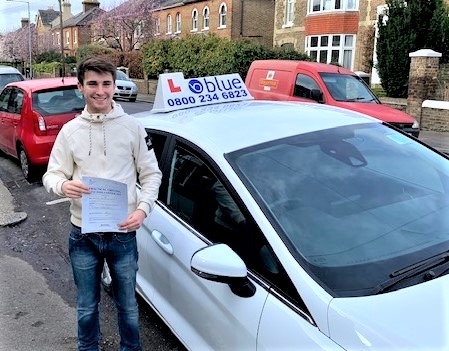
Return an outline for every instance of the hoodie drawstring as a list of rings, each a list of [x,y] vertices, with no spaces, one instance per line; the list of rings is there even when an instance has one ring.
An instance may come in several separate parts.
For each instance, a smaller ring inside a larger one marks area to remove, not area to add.
[[[88,155],[91,156],[92,148],[92,120],[89,124],[89,151]],[[103,121],[102,123],[103,141],[104,152],[104,156],[106,156],[106,139],[105,126]]]

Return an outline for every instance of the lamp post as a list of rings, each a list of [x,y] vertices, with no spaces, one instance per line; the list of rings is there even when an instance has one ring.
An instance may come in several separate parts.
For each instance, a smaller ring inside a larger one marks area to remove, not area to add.
[[[63,34],[63,19],[62,4],[62,0],[58,0],[59,4],[60,18],[60,40],[61,60],[61,76],[64,77],[65,75],[65,69],[64,50],[64,46],[63,39],[64,41]]]
[[[26,0],[8,0],[6,1],[17,2],[27,3],[28,15],[28,39],[29,59],[29,77],[31,80],[33,76],[32,69],[32,40],[31,25],[30,6],[30,2]]]

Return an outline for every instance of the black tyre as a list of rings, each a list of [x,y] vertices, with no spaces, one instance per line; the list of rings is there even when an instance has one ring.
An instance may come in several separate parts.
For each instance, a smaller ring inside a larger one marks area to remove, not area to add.
[[[21,169],[25,179],[31,182],[35,180],[37,176],[37,171],[36,167],[31,164],[27,155],[23,147],[19,145],[18,152],[19,160]]]

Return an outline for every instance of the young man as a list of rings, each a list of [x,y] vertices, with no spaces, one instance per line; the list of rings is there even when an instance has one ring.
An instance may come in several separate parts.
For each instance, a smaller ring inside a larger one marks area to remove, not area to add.
[[[69,251],[75,283],[77,287],[78,347],[80,351],[89,350],[98,351],[100,331],[98,307],[101,289],[101,274],[105,258],[108,264],[112,278],[112,291],[118,311],[118,323],[121,340],[120,351],[141,350],[138,320],[138,308],[135,296],[137,261],[136,231],[152,209],[157,198],[161,179],[161,173],[147,133],[138,121],[125,113],[121,107],[113,101],[116,70],[114,65],[106,61],[90,57],[79,64],[77,72],[79,89],[85,97],[86,105],[84,111],[74,119],[64,125],[57,137],[50,156],[47,172],[43,175],[43,183],[47,191],[70,198],[71,228],[69,242]],[[81,181],[83,176],[99,177],[126,183],[128,194],[128,218],[117,225],[117,232],[108,232],[82,233],[82,195],[90,193],[89,187]],[[141,186],[141,192],[137,197],[136,186],[137,178]]]

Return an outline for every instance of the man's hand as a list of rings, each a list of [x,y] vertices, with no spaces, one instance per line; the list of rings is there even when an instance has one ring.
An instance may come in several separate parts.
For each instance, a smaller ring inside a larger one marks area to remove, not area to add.
[[[90,189],[83,183],[81,181],[75,180],[67,180],[69,181],[65,181],[62,185],[62,191],[66,197],[71,198],[79,198],[81,197],[83,193],[88,194],[90,193]]]
[[[118,226],[120,230],[134,231],[140,228],[146,216],[145,212],[141,209],[137,209],[137,210],[133,212],[128,216],[127,220],[119,224]]]

